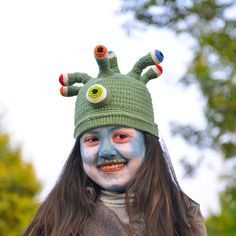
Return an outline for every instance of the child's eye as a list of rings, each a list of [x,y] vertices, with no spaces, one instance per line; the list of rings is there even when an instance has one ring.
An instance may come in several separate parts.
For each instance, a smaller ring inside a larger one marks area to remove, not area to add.
[[[118,134],[118,138],[123,139],[127,137],[127,135],[122,133],[120,134]]]
[[[118,133],[114,135],[113,140],[118,143],[123,143],[127,142],[130,138],[130,136],[128,134],[124,133]]]
[[[99,138],[96,136],[89,136],[84,138],[84,143],[85,143],[89,145],[95,145],[99,142]]]
[[[91,142],[95,142],[99,140],[97,137],[92,137],[87,139],[86,140],[86,141]]]

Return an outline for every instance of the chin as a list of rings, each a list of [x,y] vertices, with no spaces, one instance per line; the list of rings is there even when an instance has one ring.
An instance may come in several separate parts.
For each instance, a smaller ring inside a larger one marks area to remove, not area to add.
[[[113,184],[115,185],[102,186],[101,184],[101,187],[105,190],[113,192],[124,192],[126,189],[127,185],[121,185]]]

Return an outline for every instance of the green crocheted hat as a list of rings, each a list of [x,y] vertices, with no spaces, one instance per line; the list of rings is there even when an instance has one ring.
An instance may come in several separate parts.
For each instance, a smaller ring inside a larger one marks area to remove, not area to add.
[[[62,74],[59,79],[60,83],[63,85],[60,90],[61,94],[66,97],[77,96],[75,107],[75,124],[74,137],[77,138],[85,131],[97,127],[109,125],[117,125],[130,127],[145,131],[157,136],[158,132],[157,126],[154,121],[154,117],[151,97],[146,85],[149,80],[156,78],[161,75],[162,69],[160,65],[158,65],[163,59],[163,55],[160,51],[156,50],[139,59],[135,64],[131,71],[125,75],[120,73],[115,53],[107,50],[104,46],[98,45],[94,50],[95,57],[99,67],[99,73],[96,79],[84,73],[76,73]],[[155,65],[148,70],[142,73],[145,68],[151,65]],[[74,86],[75,83],[84,84],[80,86]]]

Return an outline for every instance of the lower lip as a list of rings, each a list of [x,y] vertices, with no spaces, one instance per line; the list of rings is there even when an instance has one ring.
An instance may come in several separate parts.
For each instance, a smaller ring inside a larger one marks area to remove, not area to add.
[[[117,172],[121,170],[125,167],[126,164],[125,163],[121,163],[119,164],[111,164],[113,165],[102,166],[99,168],[102,172],[107,173],[112,173]]]

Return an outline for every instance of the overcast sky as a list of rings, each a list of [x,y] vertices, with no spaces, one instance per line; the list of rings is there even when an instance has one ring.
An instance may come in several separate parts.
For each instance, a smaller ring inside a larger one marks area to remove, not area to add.
[[[159,127],[161,135],[169,150],[180,184],[188,195],[201,204],[203,214],[207,215],[209,209],[218,210],[216,193],[220,188],[216,179],[217,171],[220,171],[220,158],[214,153],[209,152],[195,179],[182,179],[183,173],[178,161],[181,156],[186,155],[194,161],[201,153],[193,148],[189,147],[180,140],[171,136],[168,122],[175,120],[185,123],[191,122],[200,127],[204,127],[204,120],[202,116],[203,101],[195,88],[183,88],[175,85],[184,72],[192,57],[191,46],[193,46],[192,42],[183,37],[177,37],[172,33],[151,28],[145,31],[138,31],[129,36],[121,26],[131,17],[124,15],[117,15],[120,1],[116,0],[85,1],[45,0],[36,1],[32,0],[9,0],[0,2],[0,29],[1,33],[0,44],[0,112],[4,114],[3,121],[5,129],[10,133],[13,144],[22,146],[24,160],[33,162],[37,175],[44,185],[40,198],[43,199],[53,186],[74,143],[73,134],[73,119],[75,98],[64,98],[59,93],[60,84],[57,79],[61,73],[82,72],[87,73],[92,76],[96,76],[98,72],[98,67],[93,55],[93,49],[98,44],[102,44],[117,54],[121,72],[127,73],[138,59],[154,49],[158,49],[163,52],[165,58],[162,65],[164,71],[161,77],[148,83],[148,87],[152,95],[156,122]]]

